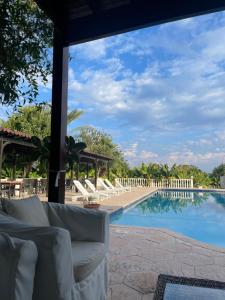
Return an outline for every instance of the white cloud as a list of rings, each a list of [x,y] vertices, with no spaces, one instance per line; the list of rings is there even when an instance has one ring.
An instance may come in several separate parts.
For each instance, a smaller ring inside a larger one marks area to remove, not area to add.
[[[88,60],[104,58],[106,54],[107,46],[106,40],[104,39],[99,39],[101,40],[97,40],[90,42],[86,43],[70,47],[70,52],[73,58],[74,55],[78,57],[78,58],[82,58]]]
[[[143,159],[149,160],[170,161],[199,163],[200,165],[208,167],[221,161],[223,154],[222,139],[224,135],[220,132],[225,125],[225,53],[224,49],[225,41],[225,13],[214,15],[209,15],[197,18],[193,18],[119,36],[79,46],[72,48],[72,55],[84,62],[84,67],[74,71],[70,79],[70,98],[77,103],[84,106],[88,117],[103,126],[107,126],[108,130],[120,129],[120,137],[129,135],[128,142],[136,146],[125,148],[125,154],[128,159],[137,162]],[[95,60],[96,64],[86,63]]]

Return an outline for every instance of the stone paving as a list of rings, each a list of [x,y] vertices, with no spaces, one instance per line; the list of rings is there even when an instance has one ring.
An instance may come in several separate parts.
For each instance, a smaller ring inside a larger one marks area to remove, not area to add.
[[[158,188],[142,187],[131,188],[133,189],[129,192],[123,192],[111,197],[104,199],[98,202],[101,204],[100,209],[106,211],[111,214],[112,213],[123,208],[125,208],[131,204],[142,199],[158,190]],[[73,200],[72,202],[72,196],[76,193],[66,192],[65,196],[65,200],[66,204],[73,205],[81,207],[83,207],[83,201],[79,200]],[[43,201],[47,201],[47,199],[46,195],[42,194],[37,196]]]
[[[111,197],[104,199],[98,202],[101,204],[100,209],[109,212],[107,213],[112,213],[116,211],[126,207],[135,202],[140,200],[158,190],[158,188],[142,187],[136,187],[138,188],[134,188],[129,192],[123,192]],[[70,199],[68,195],[66,198],[66,204],[74,205],[79,206],[83,206],[83,201],[77,200],[75,200],[71,201],[71,197]]]
[[[181,276],[200,278],[205,278],[214,280],[225,281],[225,249],[214,247],[191,239],[164,229],[136,227],[130,227],[111,225],[110,230],[109,270],[109,290],[107,300],[152,300],[159,273]]]

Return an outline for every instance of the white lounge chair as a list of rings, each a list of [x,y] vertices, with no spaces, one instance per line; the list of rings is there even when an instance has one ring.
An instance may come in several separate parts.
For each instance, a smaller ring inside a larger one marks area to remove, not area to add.
[[[110,189],[104,182],[103,179],[99,178],[97,180],[97,184],[103,188],[107,193],[111,193],[113,195],[118,194],[120,191]]]
[[[122,192],[127,192],[128,190],[124,187],[117,187],[113,186],[111,182],[107,179],[104,179],[105,182],[110,189],[115,191]]]
[[[118,187],[126,189],[127,191],[131,191],[131,186],[123,186],[116,178],[115,180],[116,184]]]
[[[73,182],[76,187],[81,194],[81,195],[74,196],[73,195],[72,200],[74,200],[80,197],[85,198],[83,199],[87,200],[92,197],[96,199],[100,200],[100,198],[104,198],[103,199],[107,197],[107,195],[97,192],[91,193],[88,192],[78,180],[73,180]]]
[[[105,192],[103,191],[99,191],[95,188],[94,184],[90,181],[91,180],[85,179],[85,182],[90,190],[93,192],[91,193],[99,193],[107,197],[109,196],[109,192],[108,194],[106,190]]]

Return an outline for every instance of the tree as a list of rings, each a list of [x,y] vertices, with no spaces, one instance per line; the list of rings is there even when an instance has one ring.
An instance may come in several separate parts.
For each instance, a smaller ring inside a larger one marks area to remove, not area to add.
[[[80,116],[84,113],[82,112],[84,111],[75,109],[71,111],[69,113],[68,111],[67,118],[67,125],[68,125],[74,121],[75,120],[79,118],[80,118]]]
[[[79,129],[78,133],[75,137],[76,142],[84,142],[87,146],[87,150],[95,153],[105,155],[112,158],[113,160],[111,167],[111,177],[125,177],[128,172],[128,165],[124,158],[123,154],[119,149],[118,145],[114,144],[111,136],[105,133],[90,126],[85,126],[80,128]],[[101,176],[106,175],[106,168],[104,164],[99,163],[98,167],[98,171]]]
[[[2,120],[0,126],[23,132],[32,136],[35,136],[41,139],[50,135],[51,119],[51,105],[43,105],[41,106],[26,106],[22,108],[18,109],[18,111],[13,113],[6,121]],[[68,112],[68,118],[67,122],[68,124],[78,118],[82,115],[83,111],[77,110],[76,109]]]
[[[28,134],[32,136],[36,136],[42,139],[45,137],[50,135],[50,126],[51,114],[50,107],[48,106],[43,106],[39,107],[33,106],[27,106],[22,108],[21,108],[16,112],[11,115],[6,121],[2,121],[1,124],[2,127],[9,128],[13,130],[21,131],[22,132]]]
[[[220,164],[220,165],[214,168],[210,176],[212,180],[214,185],[218,187],[220,187],[220,176],[225,176],[225,164]]]
[[[51,57],[51,53],[49,49],[52,45],[53,37],[53,26],[51,22],[33,0],[0,0],[0,34],[1,38],[0,47],[0,104],[6,105],[10,105],[15,107],[24,105],[26,103],[32,103],[37,102],[36,98],[38,94],[38,86],[41,81],[45,85],[48,80],[48,75],[52,73]]]
[[[194,181],[194,186],[198,186],[200,185],[204,187],[209,187],[212,183],[212,181],[209,175],[205,172],[204,172],[195,166],[189,165],[178,165],[174,164],[171,168],[166,164],[149,163],[148,167],[146,164],[142,163],[140,166],[136,167],[130,171],[130,176],[133,177],[138,177],[149,178],[158,180],[167,179],[177,178],[178,179],[185,179],[193,177]],[[146,172],[146,166],[147,168],[147,175]]]
[[[69,168],[70,174],[70,179],[72,180],[74,177],[74,167],[76,162],[78,162],[79,158],[79,152],[84,149],[86,148],[86,144],[82,142],[78,142],[77,144],[72,136],[68,136],[70,137],[66,137],[66,151],[67,163]]]

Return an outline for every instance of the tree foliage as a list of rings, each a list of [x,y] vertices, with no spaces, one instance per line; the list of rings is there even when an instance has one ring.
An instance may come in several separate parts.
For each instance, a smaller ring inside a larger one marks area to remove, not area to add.
[[[0,46],[0,104],[14,106],[14,107],[23,105],[26,103],[34,103],[38,94],[38,85],[41,81],[45,85],[52,70],[51,61],[51,55],[49,49],[52,45],[53,27],[51,22],[39,8],[33,0],[0,0],[0,35],[1,39]]]
[[[157,180],[173,178],[178,179],[185,179],[193,177],[194,182],[194,186],[201,186],[206,187],[212,185],[213,183],[208,173],[204,172],[197,167],[196,166],[188,165],[178,165],[174,164],[171,168],[166,164],[162,164],[152,163],[146,164],[142,163],[139,167],[136,167],[130,170],[130,172],[129,176],[134,177],[141,177],[151,179],[157,179]]]
[[[45,137],[50,135],[51,127],[51,109],[50,105],[44,105],[40,106],[24,106],[23,108],[19,108],[18,111],[14,112],[7,120],[0,122],[0,126],[14,130],[20,131],[29,135],[38,137],[38,138],[42,139]],[[67,124],[68,124],[80,117],[84,111],[74,109],[68,113],[67,118]]]
[[[220,165],[214,168],[211,175],[211,178],[215,186],[219,187],[220,185],[220,176],[225,176],[225,164],[220,164]]]
[[[80,127],[78,133],[75,137],[76,141],[83,142],[87,145],[87,150],[95,153],[105,155],[113,159],[113,162],[111,166],[111,175],[114,177],[123,177],[127,175],[128,171],[128,165],[124,158],[122,151],[119,148],[117,144],[113,143],[112,137],[106,133],[95,128],[90,126]],[[103,164],[99,164],[99,175],[102,176],[106,175],[106,166]]]
[[[36,136],[42,139],[45,137],[50,135],[50,126],[51,114],[50,107],[48,106],[29,106],[21,108],[16,112],[14,113],[5,121],[2,121],[1,124],[2,127],[9,128],[13,130],[21,131],[22,132],[28,134],[32,136]]]

